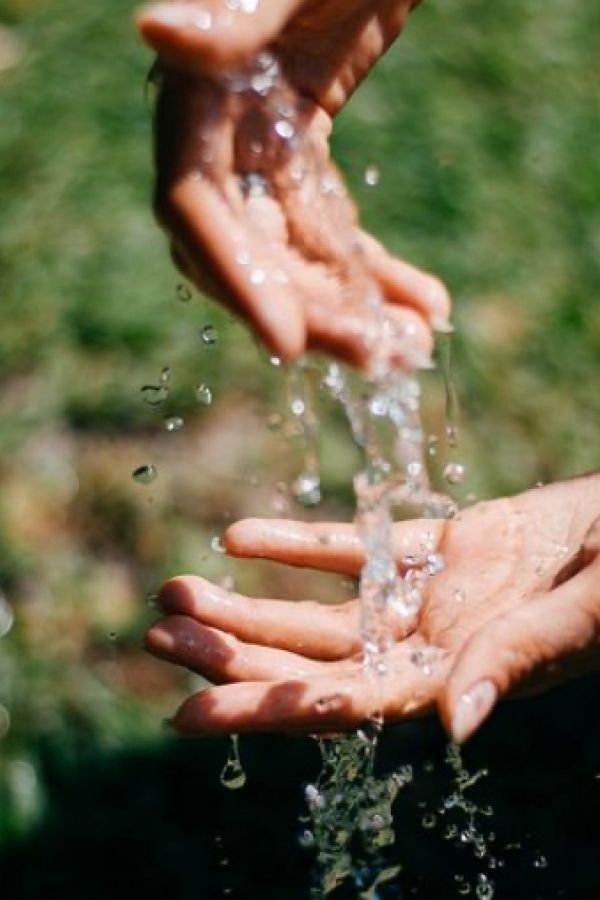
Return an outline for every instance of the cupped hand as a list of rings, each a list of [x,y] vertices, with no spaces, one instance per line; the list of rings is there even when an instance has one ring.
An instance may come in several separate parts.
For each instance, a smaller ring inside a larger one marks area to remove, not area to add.
[[[513,692],[536,690],[600,667],[600,475],[536,489],[515,497],[478,504],[465,510],[456,521],[421,520],[394,525],[393,540],[400,573],[425,561],[432,552],[444,555],[445,568],[427,583],[422,611],[411,622],[398,615],[391,624],[397,639],[389,652],[382,687],[385,720],[392,721],[428,712],[438,705],[444,724],[455,739],[462,742],[474,732],[500,698]],[[351,728],[365,719],[373,702],[373,685],[360,664],[358,600],[338,606],[322,606],[317,603],[252,599],[229,592],[193,575],[168,580],[159,597],[166,616],[147,632],[147,647],[156,655],[201,674],[217,685],[191,696],[177,712],[173,725],[183,733],[202,734],[268,730],[331,732]],[[363,562],[362,548],[353,526],[341,524],[307,524],[276,520],[244,520],[231,526],[225,536],[228,552],[236,556],[268,558],[293,565],[356,575]]]
[[[368,366],[381,333],[371,300],[374,293],[382,298],[392,330],[391,360],[412,365],[426,364],[431,350],[431,328],[448,328],[449,300],[446,289],[436,278],[390,256],[376,240],[358,227],[352,202],[330,158],[329,145],[332,118],[400,30],[412,4],[406,0],[259,0],[251,3],[246,0],[193,0],[149,6],[137,16],[141,35],[158,53],[160,68],[155,137],[157,174],[156,211],[170,236],[174,261],[193,282],[246,318],[275,354],[290,360],[306,349],[321,349],[361,367]]]

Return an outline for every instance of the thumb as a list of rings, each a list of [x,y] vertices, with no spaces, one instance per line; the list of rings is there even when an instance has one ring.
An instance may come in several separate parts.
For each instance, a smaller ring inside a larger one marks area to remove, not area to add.
[[[491,621],[472,636],[457,656],[438,701],[442,720],[453,740],[461,744],[473,734],[487,717],[498,701],[531,676],[544,671],[547,685],[556,681],[556,667],[561,666],[561,681],[599,666],[598,652],[600,648],[600,559],[596,558],[594,562],[556,589],[535,599],[525,602],[516,610]]]

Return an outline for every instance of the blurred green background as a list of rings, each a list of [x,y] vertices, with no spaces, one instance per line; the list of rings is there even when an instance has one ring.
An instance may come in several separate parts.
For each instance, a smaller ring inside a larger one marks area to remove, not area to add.
[[[177,298],[178,279],[151,214],[150,107],[143,91],[150,58],[137,41],[129,18],[134,4],[115,0],[0,0],[0,589],[0,843],[26,836],[47,810],[48,796],[40,760],[48,747],[66,761],[86,749],[106,753],[162,742],[160,724],[194,680],[146,657],[140,648],[143,627],[153,616],[151,597],[164,577],[187,570],[218,579],[233,577],[242,590],[279,596],[346,596],[351,587],[263,565],[232,564],[214,549],[214,539],[228,522],[244,515],[307,515],[285,493],[300,462],[268,418],[282,408],[281,376],[238,324],[199,296],[186,303]],[[398,254],[442,276],[455,299],[454,375],[463,408],[460,457],[469,467],[462,498],[493,496],[598,467],[600,439],[600,192],[598,46],[600,8],[587,0],[429,0],[415,14],[402,39],[361,89],[336,125],[335,152],[362,209],[364,222]],[[318,515],[348,518],[351,509],[350,476],[356,461],[342,425],[325,409],[322,440],[325,498]],[[440,375],[427,376],[425,411],[428,430],[443,436],[443,393]],[[156,383],[163,368],[170,367],[169,399],[154,410],[143,402],[140,387]],[[159,479],[147,486],[132,482],[133,468],[153,463]],[[212,388],[213,405],[198,405],[194,388],[201,383]],[[367,187],[362,175],[369,164],[382,171],[378,187]],[[207,323],[217,326],[218,342],[206,346],[198,334]],[[181,432],[167,433],[163,419],[177,415],[186,421]],[[431,469],[436,478],[447,454],[442,439]]]

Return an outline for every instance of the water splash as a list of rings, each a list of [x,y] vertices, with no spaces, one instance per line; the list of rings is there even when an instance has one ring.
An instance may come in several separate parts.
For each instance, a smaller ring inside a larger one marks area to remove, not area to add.
[[[299,362],[287,368],[286,377],[288,419],[285,429],[286,435],[297,448],[301,459],[301,469],[292,486],[292,494],[299,504],[307,507],[317,505],[321,499],[321,488],[318,441],[319,435],[318,420],[315,414],[311,386],[306,373],[305,363]]]
[[[458,395],[452,373],[452,335],[440,336],[440,350],[439,354],[441,371],[444,378],[446,407],[446,433],[449,446],[454,449],[459,443],[459,428],[460,408]]]
[[[314,883],[311,895],[315,899],[326,896],[347,882],[353,885],[361,898],[373,898],[378,885],[394,880],[401,867],[390,862],[389,855],[394,839],[392,806],[401,788],[412,780],[412,769],[408,765],[385,778],[376,777],[373,770],[378,731],[368,722],[362,730],[332,739],[318,739],[323,764],[317,784],[308,784],[305,790],[309,827],[302,832],[302,845],[316,850],[318,868],[314,874]]]
[[[378,886],[395,878],[399,867],[385,865],[380,853],[394,842],[391,807],[398,790],[409,780],[406,773],[382,779],[374,777],[374,758],[383,717],[383,686],[387,673],[387,653],[393,641],[392,619],[399,616],[409,621],[418,614],[428,580],[440,571],[444,563],[433,547],[407,565],[404,578],[399,576],[391,537],[395,510],[408,504],[427,517],[447,517],[457,513],[453,500],[431,492],[424,455],[425,443],[420,417],[420,387],[415,372],[420,360],[415,349],[413,334],[390,317],[363,257],[354,218],[346,213],[346,194],[334,171],[321,162],[306,134],[301,101],[287,85],[274,55],[264,52],[244,68],[225,77],[224,86],[233,114],[245,113],[237,142],[245,163],[239,186],[249,206],[275,191],[269,180],[270,172],[283,168],[298,187],[310,173],[312,183],[318,186],[320,208],[338,224],[335,239],[344,250],[345,286],[361,317],[360,338],[368,360],[366,377],[331,364],[322,383],[345,411],[355,443],[361,452],[364,466],[355,479],[356,521],[364,548],[365,562],[360,579],[362,666],[359,675],[371,690],[366,724],[355,733],[320,741],[323,769],[318,784],[307,788],[310,827],[302,830],[302,842],[315,848],[319,869],[313,897],[325,896],[349,878],[362,898],[376,897]],[[289,367],[287,394],[288,421],[284,431],[299,450],[300,467],[291,491],[298,502],[310,507],[321,500],[317,423],[306,363]],[[234,250],[239,265],[255,290],[270,281],[286,281],[287,275],[266,269],[242,244]],[[455,397],[446,376],[451,444],[456,443]],[[413,664],[431,670],[438,660],[424,651]],[[379,170],[371,165],[365,173],[366,184],[372,187],[379,181]],[[282,361],[273,357],[272,364],[279,367]]]

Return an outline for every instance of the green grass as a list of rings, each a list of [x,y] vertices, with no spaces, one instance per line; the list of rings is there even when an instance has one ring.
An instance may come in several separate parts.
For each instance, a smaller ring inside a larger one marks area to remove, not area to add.
[[[20,834],[43,804],[14,762],[28,761],[40,734],[73,747],[79,740],[130,743],[156,734],[158,720],[185,686],[181,678],[145,691],[137,675],[141,626],[150,614],[139,598],[165,575],[191,567],[218,578],[228,569],[206,549],[211,536],[237,514],[273,512],[251,473],[270,487],[290,474],[292,463],[284,442],[264,429],[266,411],[278,403],[278,381],[244,331],[204,300],[181,305],[175,298],[176,276],[151,215],[150,114],[143,90],[150,59],[136,41],[130,21],[131,3],[3,0],[0,15],[25,48],[21,64],[0,74],[0,581],[17,611],[17,624],[1,646],[0,699],[13,717],[0,768],[4,808],[12,810],[0,835]],[[470,468],[467,490],[488,497],[597,467],[600,438],[600,219],[600,163],[596,147],[600,124],[596,57],[600,12],[589,0],[501,0],[430,0],[416,12],[404,36],[340,117],[334,139],[336,156],[354,189],[365,223],[397,253],[445,278],[455,298],[454,374],[462,401],[463,456]],[[324,453],[328,514],[348,515],[353,455],[338,424],[325,427]],[[167,444],[159,418],[140,402],[139,388],[167,365],[174,371],[168,412],[184,415],[196,438],[188,444]],[[264,567],[238,567],[234,573],[248,589],[298,592],[301,583]],[[150,457],[160,459],[162,487],[151,496],[129,482],[132,467]],[[441,427],[440,379],[429,379],[426,416],[433,430]],[[206,322],[216,322],[222,338],[209,353],[202,353],[196,332]],[[192,387],[200,380],[210,383],[217,399],[210,413],[197,408]],[[382,169],[379,188],[366,187],[362,172],[372,162]],[[107,635],[117,629],[119,654]]]

